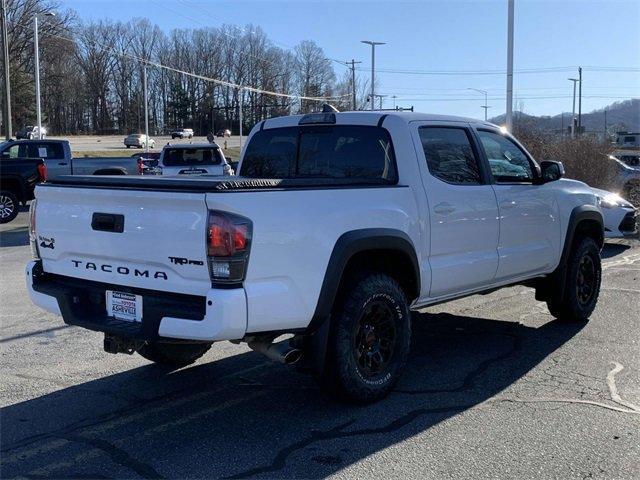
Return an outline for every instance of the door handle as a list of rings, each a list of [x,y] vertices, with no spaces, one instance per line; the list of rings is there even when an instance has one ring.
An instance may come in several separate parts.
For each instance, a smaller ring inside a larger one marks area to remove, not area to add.
[[[117,233],[123,233],[124,229],[124,215],[94,212],[92,216],[92,220],[91,225],[93,230]]]
[[[454,212],[455,211],[455,207],[447,202],[444,202],[434,206],[434,212],[440,214],[446,215]]]
[[[500,203],[500,208],[504,209],[508,209],[515,208],[517,204],[516,202],[512,200],[507,200],[509,201],[504,201]]]
[[[59,162],[58,165],[63,166],[65,166],[69,164],[66,162]]]

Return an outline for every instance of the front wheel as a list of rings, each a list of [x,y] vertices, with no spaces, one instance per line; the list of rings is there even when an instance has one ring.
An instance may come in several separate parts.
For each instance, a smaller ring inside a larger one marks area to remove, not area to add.
[[[177,368],[186,366],[194,362],[205,354],[211,347],[212,343],[195,343],[197,344],[183,343],[148,342],[137,351],[141,356],[153,362]]]
[[[555,295],[547,301],[550,313],[559,320],[568,321],[586,321],[594,310],[597,303],[600,289],[602,272],[600,250],[594,238],[584,237],[579,239],[574,243],[572,251],[568,260],[565,284],[556,288],[563,288],[563,295]]]
[[[18,199],[14,193],[7,191],[0,191],[0,223],[3,224],[8,223],[15,219],[18,214]]]
[[[347,284],[347,290],[339,302],[333,316],[327,351],[327,363],[321,378],[321,382],[325,389],[339,398],[353,403],[366,404],[379,400],[388,394],[397,381],[406,362],[409,351],[411,330],[409,305],[405,294],[397,281],[384,274],[375,273],[364,276]]]

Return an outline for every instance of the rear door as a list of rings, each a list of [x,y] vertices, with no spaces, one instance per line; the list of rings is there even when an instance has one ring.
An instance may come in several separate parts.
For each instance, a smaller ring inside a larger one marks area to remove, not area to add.
[[[418,122],[412,124],[415,145],[423,172],[422,179],[429,203],[431,249],[429,258],[432,270],[430,297],[437,297],[465,291],[492,282],[498,265],[497,249],[499,230],[496,198],[480,158],[475,138],[469,126],[463,123],[446,123]]]
[[[113,286],[115,291],[119,285],[162,291],[199,295],[205,295],[211,286],[206,259],[206,227],[208,214],[204,194],[166,191],[64,187],[42,185],[37,188],[37,208],[36,229],[40,255],[46,272],[105,283]]]
[[[492,174],[494,190],[497,198],[500,222],[500,235],[498,247],[499,264],[496,276],[497,281],[548,271],[558,262],[561,248],[560,237],[559,208],[553,190],[553,184],[538,184],[535,180],[537,173],[537,165],[522,147],[498,130],[489,128],[479,128],[477,133]]]
[[[47,178],[50,179],[60,175],[71,174],[70,160],[65,157],[65,152],[62,143],[58,142],[33,140],[28,142],[27,150],[31,158],[43,158],[47,171]]]

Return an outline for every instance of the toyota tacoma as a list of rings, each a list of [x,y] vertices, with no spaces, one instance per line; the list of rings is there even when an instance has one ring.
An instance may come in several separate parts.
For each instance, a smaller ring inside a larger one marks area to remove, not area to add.
[[[247,342],[250,347],[277,361],[298,364],[301,370],[315,374],[324,388],[349,402],[366,403],[380,399],[394,387],[408,358],[411,333],[411,313],[437,303],[516,284],[534,287],[536,298],[546,302],[552,315],[562,321],[586,321],[596,306],[601,280],[602,214],[595,195],[584,183],[565,179],[561,162],[536,161],[514,137],[492,124],[471,119],[413,113],[354,112],[322,113],[267,119],[254,126],[241,157],[238,176],[127,177],[67,176],[38,186],[31,212],[31,242],[35,259],[25,267],[28,289],[33,303],[64,318],[65,323],[103,332],[105,351],[138,353],[149,360],[178,367],[191,364],[218,341]]]

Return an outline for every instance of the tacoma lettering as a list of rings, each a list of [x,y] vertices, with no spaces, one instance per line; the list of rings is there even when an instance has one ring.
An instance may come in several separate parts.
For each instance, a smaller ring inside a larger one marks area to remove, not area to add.
[[[165,271],[160,271],[138,270],[137,268],[131,269],[125,266],[118,266],[114,270],[121,275],[132,275],[135,277],[141,277],[150,278],[152,275],[154,279],[159,279],[168,280],[168,276]],[[97,264],[93,262],[86,262],[72,259],[71,261],[75,268],[81,268],[87,270],[92,270],[96,271],[99,269],[104,272],[113,274],[114,268],[111,264]]]

